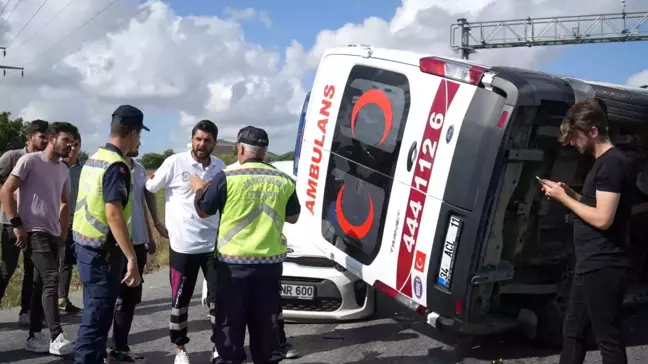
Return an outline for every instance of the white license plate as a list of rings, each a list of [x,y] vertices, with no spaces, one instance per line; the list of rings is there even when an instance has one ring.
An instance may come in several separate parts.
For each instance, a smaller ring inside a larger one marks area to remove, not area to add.
[[[458,234],[461,226],[461,220],[453,216],[451,216],[443,248],[440,267],[437,279],[437,283],[446,288],[449,288],[452,278],[452,272],[454,261],[455,251]]]
[[[300,285],[286,284],[282,284],[281,295],[284,298],[289,298],[305,300],[315,300],[315,287],[313,286]]]

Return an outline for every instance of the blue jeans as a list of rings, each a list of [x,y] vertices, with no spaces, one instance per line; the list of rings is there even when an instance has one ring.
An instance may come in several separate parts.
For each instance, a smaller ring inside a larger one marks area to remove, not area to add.
[[[107,252],[102,252],[81,246],[76,244],[77,266],[80,280],[83,285],[83,304],[84,308],[81,321],[77,335],[75,353],[75,364],[103,364],[107,355],[106,350],[108,335],[112,322],[120,281],[121,261],[116,247]]]

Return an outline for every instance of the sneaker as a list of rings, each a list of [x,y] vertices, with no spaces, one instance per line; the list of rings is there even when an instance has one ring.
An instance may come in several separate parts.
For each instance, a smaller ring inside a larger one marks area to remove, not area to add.
[[[291,359],[298,358],[299,356],[299,352],[293,348],[292,344],[288,343],[281,344],[280,351],[286,359]]]
[[[190,364],[188,353],[184,351],[180,351],[179,353],[178,351],[175,357],[174,364]]]
[[[216,347],[214,346],[212,353],[212,362],[214,362],[219,356],[218,352]]]
[[[80,314],[82,311],[82,309],[74,305],[68,300],[63,304],[59,304],[58,307],[61,314],[74,315]]]
[[[28,338],[25,345],[25,350],[30,352],[39,353],[48,353],[50,346],[49,340],[43,336],[41,332],[33,333],[33,336]]]
[[[18,322],[19,326],[29,326],[30,321],[28,312],[24,312],[26,313],[20,313],[19,316]]]
[[[106,359],[106,364],[115,364],[130,363],[143,364],[147,362],[144,357],[140,356],[129,351],[111,350]]]
[[[74,343],[66,338],[64,333],[62,333],[57,336],[55,340],[51,341],[49,345],[49,353],[53,355],[63,356],[68,355],[74,353]]]

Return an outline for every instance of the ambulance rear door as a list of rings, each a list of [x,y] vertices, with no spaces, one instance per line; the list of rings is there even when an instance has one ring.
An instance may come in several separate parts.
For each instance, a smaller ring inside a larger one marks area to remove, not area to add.
[[[364,280],[416,310],[425,309],[430,253],[436,232],[446,180],[463,114],[470,103],[475,87],[423,72],[422,56],[413,53],[362,48],[331,50],[323,56],[315,78],[307,108],[298,168],[297,190],[304,210],[300,218],[309,222],[312,227],[312,242],[329,257]]]

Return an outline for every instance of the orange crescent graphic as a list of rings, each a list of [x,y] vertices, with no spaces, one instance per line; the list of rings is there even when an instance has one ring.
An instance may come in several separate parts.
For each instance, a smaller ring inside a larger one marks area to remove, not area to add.
[[[365,237],[371,229],[374,217],[374,204],[370,193],[369,196],[369,211],[366,219],[361,225],[353,225],[345,218],[342,206],[342,198],[346,185],[345,183],[341,188],[337,196],[336,207],[336,213],[339,225],[348,236],[356,239],[360,239]]]
[[[356,117],[361,108],[368,104],[376,104],[381,110],[385,119],[385,125],[382,138],[377,145],[380,145],[384,143],[392,127],[392,106],[388,97],[381,90],[373,89],[366,92],[362,95],[360,97],[355,104],[352,112],[351,125],[351,129],[353,137],[356,137],[355,131]]]

